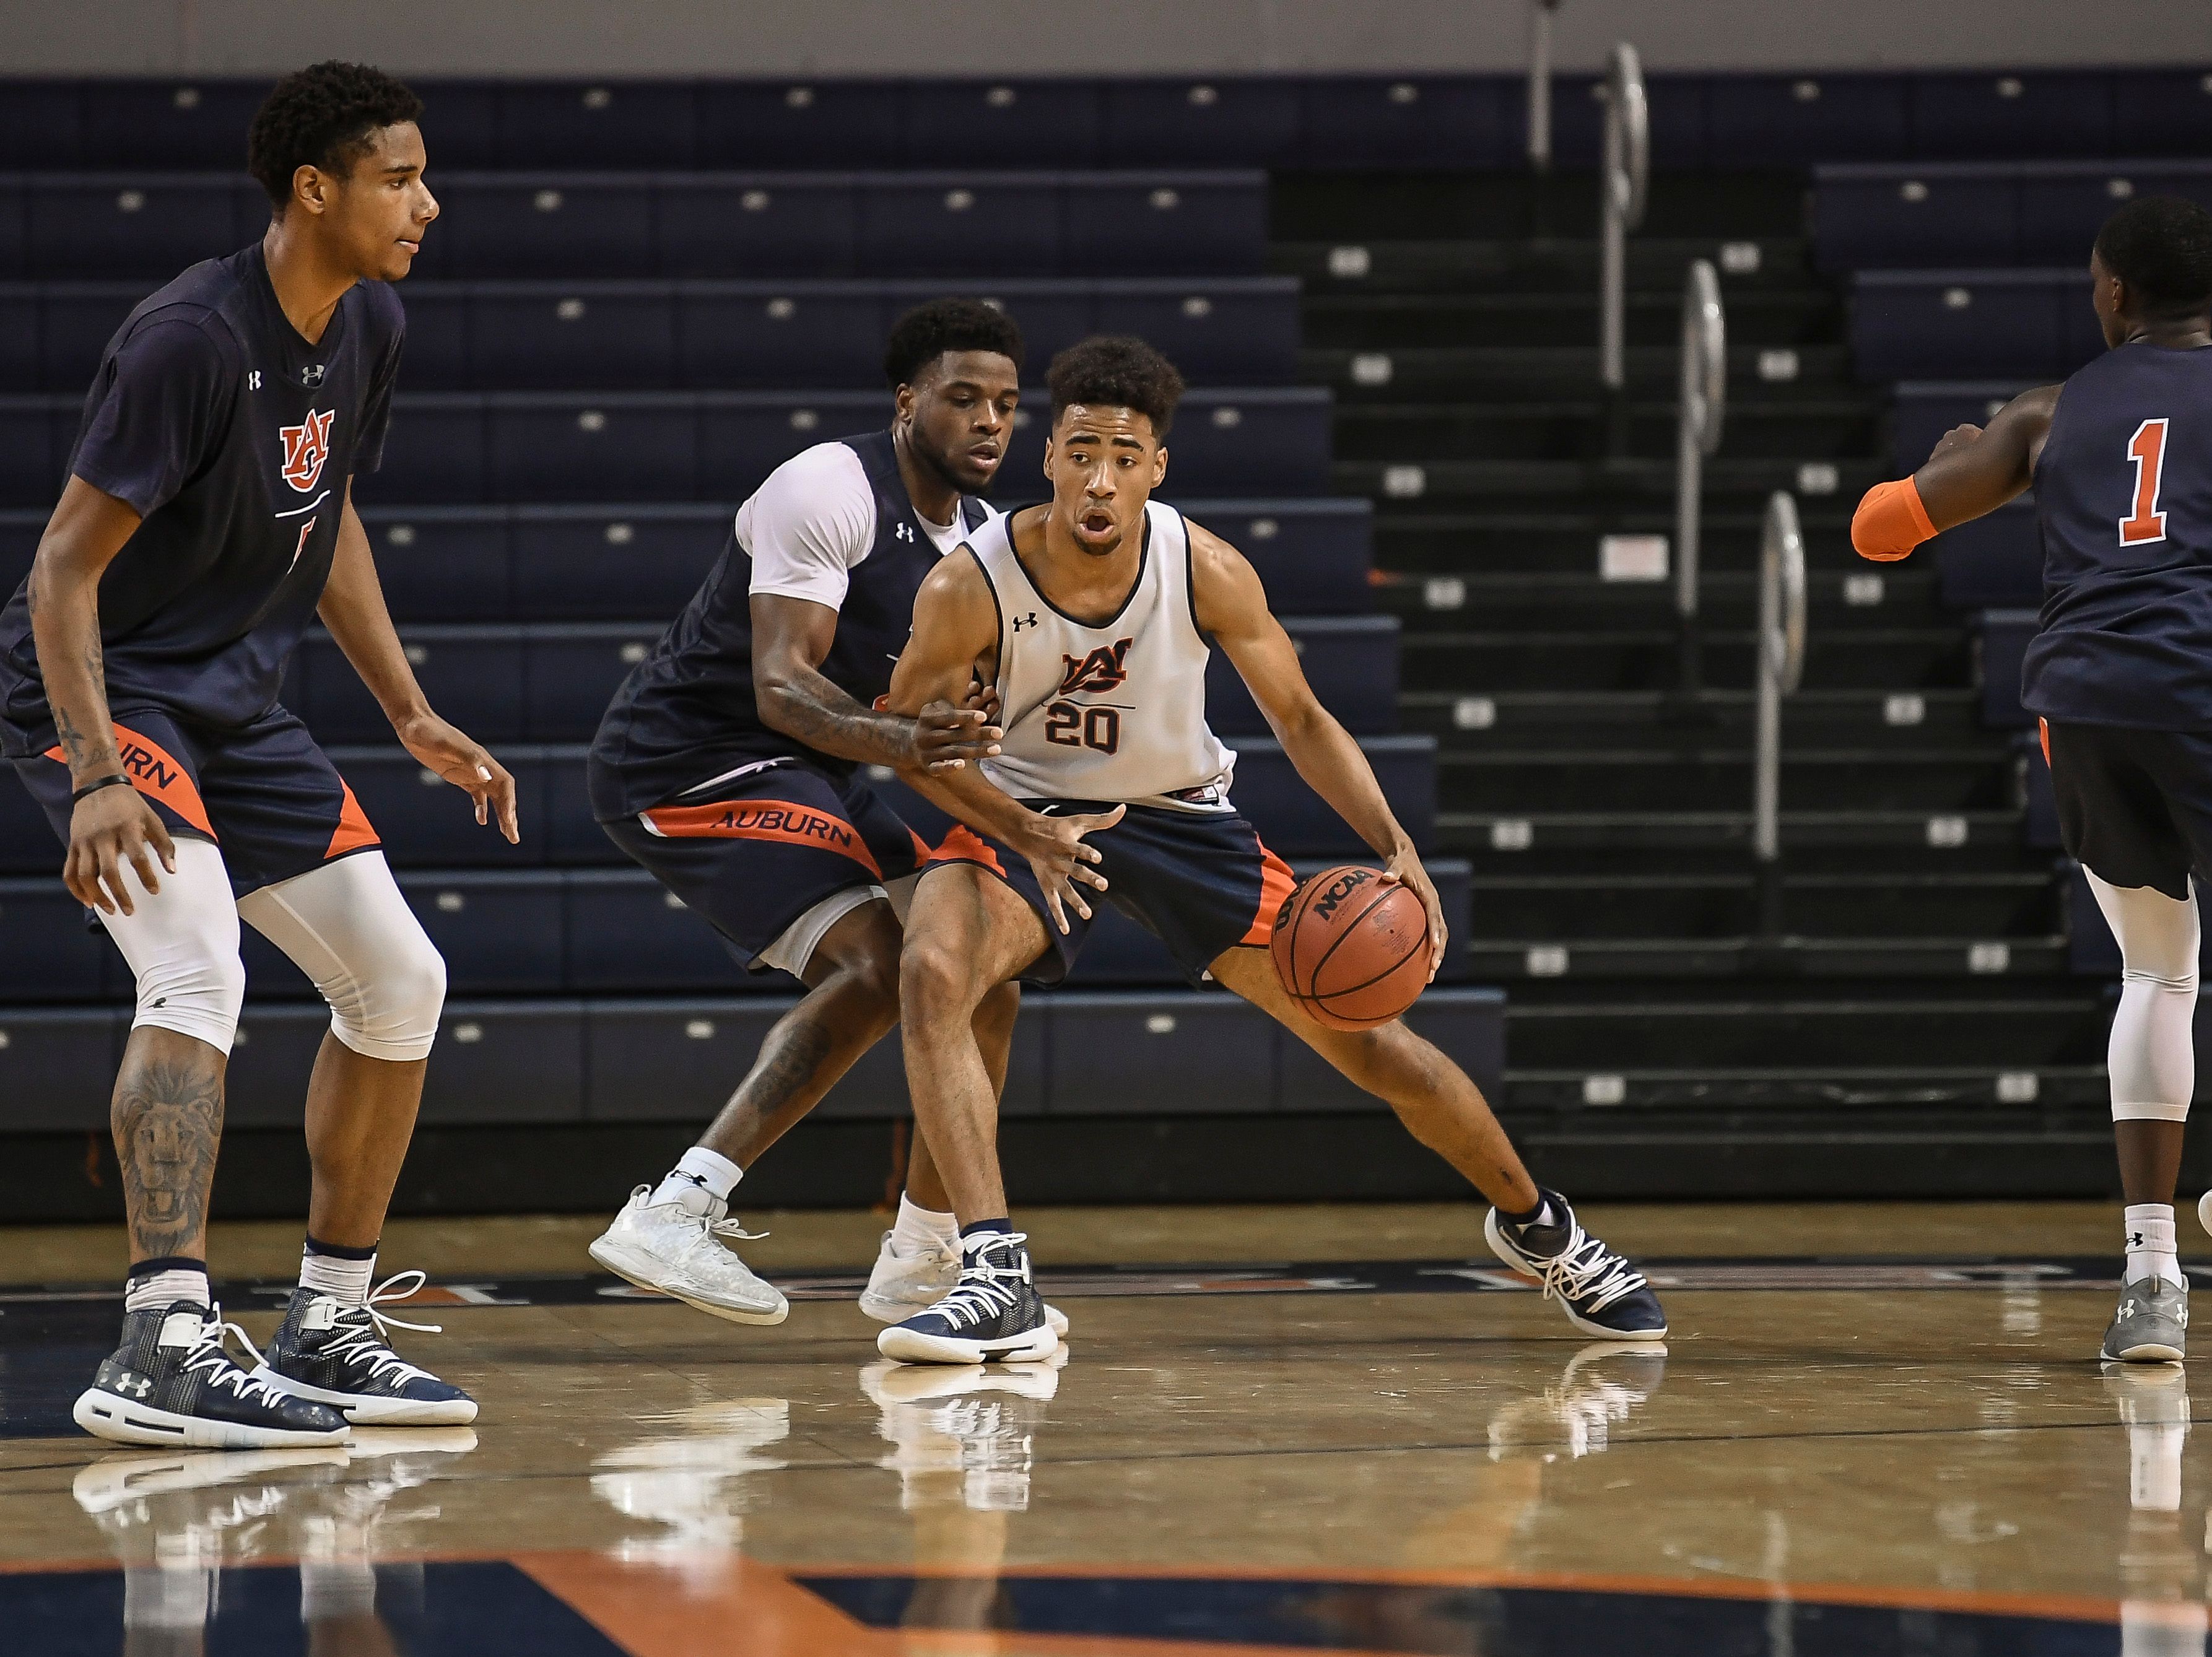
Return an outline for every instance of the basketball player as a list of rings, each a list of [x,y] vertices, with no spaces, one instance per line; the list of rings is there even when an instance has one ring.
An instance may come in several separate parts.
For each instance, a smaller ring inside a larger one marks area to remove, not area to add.
[[[2118,209],[2100,230],[2090,262],[2091,295],[2109,350],[2063,383],[2022,392],[1980,428],[1966,424],[1947,433],[1917,473],[1869,490],[1853,519],[1853,545],[1870,560],[1899,560],[1930,536],[1990,512],[2033,486],[2045,555],[2043,624],[2023,663],[2023,703],[2039,717],[2067,850],[2080,861],[2124,955],[2123,992],[2108,1042],[2111,1093],[2124,1201],[2125,1260],[2120,1304],[2100,1350],[2107,1360],[2179,1362],[2185,1350],[2188,1284],[2178,1264],[2172,1203],[2195,1079],[2192,1026],[2198,981],[2199,916],[2191,877],[2212,872],[2212,212],[2182,200],[2144,197]]]
[[[128,1219],[131,1261],[121,1344],[74,1407],[88,1432],[128,1442],[235,1448],[341,1440],[352,1423],[460,1423],[476,1416],[466,1394],[396,1356],[382,1339],[390,1288],[370,1293],[379,1231],[410,1135],[444,997],[445,966],[398,892],[368,822],[302,723],[275,701],[287,661],[319,615],[420,764],[461,788],[515,841],[514,782],[486,750],[430,711],[391,624],[349,489],[380,459],[404,328],[392,282],[406,276],[438,206],[424,184],[419,100],[379,70],[329,61],[287,76],[270,93],[251,126],[248,167],[270,195],[273,219],[254,246],[191,268],[138,306],[107,345],[88,398],[66,483],[26,583],[0,616],[0,746],[68,847],[64,880],[103,924],[134,970],[137,1006],[113,1094],[112,1127]],[[323,992],[332,1017],[308,1085],[304,1120],[313,1177],[301,1281],[265,1360],[250,1374],[232,1359],[205,1270],[206,1210],[222,1120],[224,1078],[246,982],[238,943],[241,917],[283,950]]]
[[[926,792],[931,774],[997,751],[986,707],[961,706],[968,689],[906,716],[879,711],[924,576],[993,515],[978,496],[1000,466],[1018,397],[1023,343],[1014,322],[981,301],[945,298],[917,307],[894,326],[884,363],[896,410],[890,428],[812,446],[783,464],[740,508],[724,552],[689,605],[617,693],[590,752],[589,780],[594,811],[615,843],[712,925],[747,968],[780,968],[805,982],[810,993],[770,1030],[751,1069],[707,1132],[654,1187],[640,1187],[590,1252],[607,1270],[730,1321],[773,1325],[787,1316],[787,1301],[719,1240],[746,1235],[727,1213],[732,1191],[744,1171],[897,1022],[898,913],[927,847],[858,774],[864,764],[916,768]],[[917,1135],[896,1223],[885,1235],[861,1308],[885,1322],[907,1315],[948,1290],[959,1266],[957,1225],[921,1136]],[[975,1008],[976,1038],[1002,1085],[1018,993],[1011,988]]]
[[[1079,950],[1091,913],[1083,885],[1104,892],[1160,938],[1194,980],[1207,975],[1274,1017],[1352,1080],[1376,1096],[1496,1205],[1486,1229],[1494,1251],[1559,1297],[1577,1328],[1618,1338],[1658,1339],[1665,1316],[1641,1275],[1580,1227],[1565,1198],[1534,1185],[1478,1090],[1451,1059],[1399,1023],[1353,1033],[1320,1025],[1282,989],[1265,947],[1292,878],[1231,803],[1233,759],[1205,720],[1204,673],[1213,642],[1226,651],[1304,777],[1419,896],[1428,913],[1431,977],[1445,950],[1443,920],[1434,888],[1355,742],[1316,701],[1252,568],[1233,548],[1150,497],[1167,470],[1166,439],[1182,382],[1162,355],[1136,339],[1101,337],[1062,352],[1048,371],[1054,414],[1046,462],[1051,502],[982,525],[921,585],[912,637],[893,679],[890,705],[908,710],[960,695],[976,674],[998,689],[1005,733],[1000,753],[938,781],[967,823],[939,847],[918,884],[901,966],[908,1084],[962,1223],[963,1270],[954,1291],[878,1337],[884,1356],[916,1363],[1048,1357],[1058,1344],[1032,1287],[1024,1235],[1011,1226],[995,1148],[995,1088],[971,1029],[975,1011],[1006,981],[1059,982]]]

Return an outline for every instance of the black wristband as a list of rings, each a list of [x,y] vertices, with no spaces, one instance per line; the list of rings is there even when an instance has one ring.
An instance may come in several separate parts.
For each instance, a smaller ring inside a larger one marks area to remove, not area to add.
[[[123,772],[107,774],[74,790],[70,798],[72,805],[82,801],[92,793],[112,786],[127,785],[131,782],[130,777]]]

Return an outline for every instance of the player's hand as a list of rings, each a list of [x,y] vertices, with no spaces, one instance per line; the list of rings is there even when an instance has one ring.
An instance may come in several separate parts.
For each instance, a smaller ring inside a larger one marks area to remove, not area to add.
[[[1431,954],[1428,981],[1432,982],[1444,959],[1448,933],[1438,895],[1417,853],[1410,845],[1401,847],[1392,858],[1381,877],[1385,883],[1402,883],[1418,895],[1426,911]]]
[[[1929,457],[1931,462],[1966,446],[1978,440],[1983,434],[1983,428],[1971,423],[1963,423],[1946,432],[1931,451]]]
[[[509,843],[520,843],[515,780],[487,750],[434,713],[425,713],[394,727],[403,746],[423,767],[468,793],[474,804],[476,820],[483,825],[496,818],[497,827]]]
[[[1091,920],[1092,912],[1079,887],[1086,884],[1103,893],[1109,882],[1094,865],[1102,861],[1102,853],[1085,841],[1085,836],[1109,828],[1122,820],[1127,807],[1117,804],[1106,812],[1064,816],[1033,814],[1018,838],[1017,848],[1025,856],[1042,893],[1050,918],[1063,936],[1071,931],[1065,908],[1072,906],[1082,919]]]
[[[134,906],[121,870],[127,861],[147,893],[160,889],[155,864],[173,875],[176,869],[174,841],[158,816],[134,786],[116,784],[88,795],[73,807],[64,877],[68,889],[78,901],[105,913],[134,914]]]
[[[940,700],[925,705],[914,722],[912,739],[913,762],[929,773],[958,770],[968,762],[997,756],[1003,731],[991,721],[998,703],[995,689],[986,688],[980,696],[974,689],[959,707]]]

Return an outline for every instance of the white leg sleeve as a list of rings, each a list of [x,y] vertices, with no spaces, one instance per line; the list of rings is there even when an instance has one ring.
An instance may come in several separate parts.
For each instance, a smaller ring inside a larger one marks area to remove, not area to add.
[[[225,864],[216,844],[179,835],[174,838],[176,871],[161,874],[159,891],[149,894],[128,863],[121,874],[132,899],[135,914],[102,914],[99,917],[135,974],[137,1000],[133,1027],[156,1027],[198,1039],[227,1054],[231,1051],[245,989],[245,969],[239,953],[239,917]]]
[[[237,913],[278,947],[313,981],[332,1010],[331,1031],[346,1047],[367,1058],[404,1062],[427,1058],[434,1040],[446,990],[446,963],[403,898],[380,852],[365,850],[239,899]]]
[[[2152,888],[2116,889],[2091,871],[2085,871],[2101,911],[2120,945],[2124,964],[2122,995],[2110,1035],[2108,1061],[2113,1120],[2185,1120],[2194,1092],[2193,1020],[2198,986],[2199,914],[2194,887],[2187,901],[2177,901]]]

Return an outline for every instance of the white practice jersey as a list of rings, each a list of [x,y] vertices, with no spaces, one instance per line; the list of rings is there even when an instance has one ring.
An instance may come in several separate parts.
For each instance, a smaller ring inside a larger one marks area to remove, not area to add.
[[[1037,590],[1012,547],[1007,517],[996,518],[968,537],[994,594],[999,613],[999,688],[1005,734],[1000,757],[981,762],[985,776],[1016,799],[1060,798],[1147,805],[1192,811],[1227,812],[1235,755],[1212,733],[1206,719],[1206,674],[1212,648],[1195,624],[1188,527],[1176,510],[1155,501],[1147,504],[1139,575],[1127,601],[1115,616],[1092,627],[1060,611]]]

